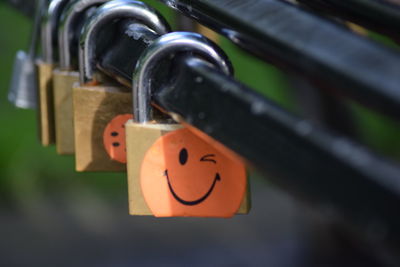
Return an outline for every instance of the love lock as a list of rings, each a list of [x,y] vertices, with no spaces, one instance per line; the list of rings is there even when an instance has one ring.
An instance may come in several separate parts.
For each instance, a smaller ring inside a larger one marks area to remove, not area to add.
[[[98,8],[91,18],[84,24],[80,40],[79,58],[80,72],[80,84],[75,84],[73,91],[74,123],[76,171],[126,171],[125,145],[121,133],[125,133],[121,128],[132,113],[131,91],[127,87],[105,84],[98,81],[95,77],[96,62],[95,57],[96,37],[105,25],[121,19],[131,19],[159,34],[166,34],[169,30],[169,26],[162,16],[153,9],[141,2],[130,0],[114,0],[107,3]]]
[[[66,7],[61,17],[60,25],[58,33],[59,55],[59,67],[53,71],[54,108],[56,136],[56,145],[57,153],[63,155],[74,154],[75,150],[74,137],[73,108],[72,93],[73,84],[79,81],[79,75],[78,66],[73,65],[73,53],[77,53],[73,48],[78,46],[78,40],[74,40],[74,32],[81,32],[83,22],[94,12],[95,8],[108,1],[106,0],[90,0],[82,1],[78,0],[69,3]]]
[[[151,98],[151,81],[157,66],[161,61],[177,53],[189,52],[203,57],[229,76],[233,72],[229,61],[223,52],[214,44],[201,35],[193,33],[176,32],[162,36],[149,46],[138,61],[133,77],[133,85],[134,119],[127,122],[125,126],[126,133],[128,176],[129,207],[131,215],[153,215],[159,217],[186,216],[195,217],[230,217],[237,213],[248,213],[250,206],[247,191],[247,184],[246,171],[244,164],[230,152],[223,151],[212,145],[179,124],[158,120],[153,116],[150,102]]]

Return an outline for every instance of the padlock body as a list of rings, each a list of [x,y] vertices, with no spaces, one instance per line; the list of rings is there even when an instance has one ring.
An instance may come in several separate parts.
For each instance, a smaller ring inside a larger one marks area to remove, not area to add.
[[[48,146],[55,143],[54,111],[53,92],[53,84],[52,73],[54,68],[53,64],[46,63],[42,61],[36,62],[38,74],[38,86],[39,84],[38,93],[38,122],[39,138],[43,146]]]
[[[195,191],[206,192],[206,188],[200,188],[205,184],[208,188],[213,182],[208,180],[216,175],[214,162],[201,162],[200,157],[198,159],[195,152],[187,146],[189,151],[187,157],[190,158],[191,163],[185,166],[178,163],[178,152],[182,145],[186,147],[182,131],[187,135],[189,131],[178,124],[173,125],[165,124],[138,124],[129,120],[125,126],[126,132],[128,180],[129,204],[129,211],[131,215],[153,215],[162,217],[177,216],[195,216],[218,217],[228,217],[234,214],[244,214],[248,213],[250,206],[248,186],[244,167],[237,166],[242,172],[242,176],[233,178],[239,178],[238,184],[238,188],[237,206],[231,210],[230,215],[219,211],[209,211],[213,206],[206,206],[204,211],[199,211],[198,207],[192,208],[197,203],[185,203],[182,205],[170,196],[175,194],[168,190],[165,178],[174,179],[173,186],[179,186],[179,182],[176,183],[176,174],[181,175],[184,180],[194,179],[193,182],[189,181],[189,186],[195,185],[198,181],[196,179],[204,177],[206,182],[194,187]],[[210,191],[210,194],[219,194],[221,187],[217,184],[214,192]],[[166,143],[162,140],[176,133],[176,138],[170,139]],[[154,197],[149,199],[149,190],[156,192]],[[181,187],[185,189],[180,191],[183,195],[188,192],[185,186]],[[226,177],[225,172],[219,172],[224,179],[232,179]],[[180,168],[190,168],[183,172],[177,170]],[[220,206],[224,207],[224,200],[219,202]],[[208,147],[208,144],[201,142],[201,146]],[[185,195],[189,199],[193,199],[193,195]],[[152,177],[156,177],[153,184],[150,181]],[[168,153],[171,148],[177,152]],[[198,192],[193,192],[196,196]],[[156,215],[153,211],[157,210]],[[168,177],[172,174],[174,177]],[[153,208],[158,205],[162,208],[157,207]],[[160,199],[163,203],[159,203]],[[224,186],[227,184],[220,184]]]
[[[182,128],[181,124],[147,124],[149,125],[138,124],[130,120],[125,124],[126,136],[127,162],[128,185],[129,201],[129,213],[132,215],[153,215],[146,203],[143,196],[140,183],[140,172],[143,159],[146,153],[155,142],[161,137],[168,133]]]
[[[37,70],[33,59],[29,57],[29,55],[23,51],[18,51],[14,62],[13,71],[11,81],[10,88],[8,96],[9,101],[17,107],[27,109],[33,109],[37,107]]]
[[[54,100],[54,104],[56,143],[57,154],[65,155],[74,154],[75,150],[74,135],[73,110],[73,106],[72,91],[74,84],[79,81],[79,73],[75,71],[64,71],[56,68],[53,72],[53,82]]]
[[[115,117],[124,114],[132,114],[132,98],[131,93],[124,88],[112,86],[80,86],[76,83],[73,89],[74,123],[75,149],[76,171],[126,171],[126,164],[113,160],[107,152],[104,145],[104,133],[107,126]]]

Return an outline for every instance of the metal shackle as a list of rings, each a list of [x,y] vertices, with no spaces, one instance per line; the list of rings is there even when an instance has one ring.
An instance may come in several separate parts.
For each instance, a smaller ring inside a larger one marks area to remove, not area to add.
[[[191,52],[204,58],[212,63],[227,75],[232,75],[233,69],[230,61],[224,52],[214,43],[202,35],[196,33],[184,32],[173,32],[162,36],[157,39],[146,49],[137,62],[132,78],[133,100],[134,121],[138,123],[144,123],[148,122],[152,119],[151,108],[151,80],[154,75],[154,71],[162,59],[168,58],[172,54],[180,52]]]
[[[51,0],[45,13],[42,20],[41,35],[42,57],[44,62],[49,63],[56,63],[56,55],[55,48],[57,44],[57,33],[59,24],[59,20],[63,9],[70,0]]]
[[[95,67],[94,61],[95,53],[95,38],[105,24],[109,23],[116,19],[132,19],[142,23],[161,35],[167,33],[170,29],[169,25],[162,15],[157,12],[156,10],[141,2],[133,0],[113,0],[99,7],[96,11],[84,25],[82,31],[80,38],[79,51],[79,59],[80,81],[83,84],[93,80],[93,76]]]
[[[73,33],[75,23],[81,16],[85,12],[92,7],[96,7],[109,1],[110,0],[75,0],[67,4],[61,16],[60,25],[58,31],[59,58],[59,64],[61,69],[67,70],[71,69],[72,65],[71,58],[71,36]]]

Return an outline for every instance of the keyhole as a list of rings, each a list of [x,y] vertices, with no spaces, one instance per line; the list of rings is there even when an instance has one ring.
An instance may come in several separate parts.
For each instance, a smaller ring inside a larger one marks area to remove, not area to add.
[[[181,149],[181,150],[179,154],[179,161],[181,165],[185,165],[188,159],[188,151],[185,148]]]

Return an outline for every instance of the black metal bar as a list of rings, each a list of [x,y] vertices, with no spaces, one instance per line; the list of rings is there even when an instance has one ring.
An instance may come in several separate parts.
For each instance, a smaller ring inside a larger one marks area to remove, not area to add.
[[[400,2],[395,0],[348,0],[344,1],[328,0],[297,0],[302,4],[311,8],[316,11],[321,12],[348,20],[356,23],[365,27],[379,32],[388,35],[398,41],[400,41]]]
[[[192,18],[224,35],[241,47],[261,58],[263,58],[284,69],[293,71],[307,77],[317,85],[335,94],[347,96],[383,113],[400,119],[400,54],[376,43],[354,34],[342,27],[291,4],[278,0],[185,0],[174,1],[164,0],[165,3]]]

